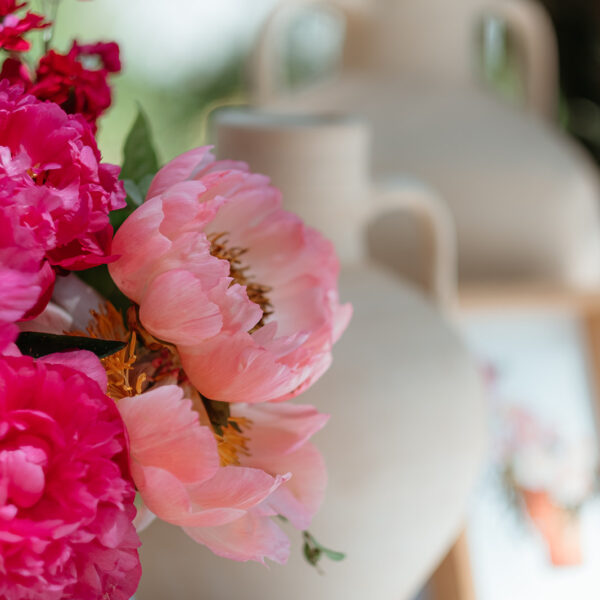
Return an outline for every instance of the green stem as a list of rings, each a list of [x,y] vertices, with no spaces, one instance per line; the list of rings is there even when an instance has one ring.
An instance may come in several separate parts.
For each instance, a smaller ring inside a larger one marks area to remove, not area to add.
[[[44,13],[51,23],[50,27],[43,30],[44,54],[45,54],[49,51],[54,34],[59,4],[60,0],[43,0]]]

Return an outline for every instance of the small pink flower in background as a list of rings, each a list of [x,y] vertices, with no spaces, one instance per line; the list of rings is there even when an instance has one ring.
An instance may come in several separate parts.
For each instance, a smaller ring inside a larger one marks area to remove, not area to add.
[[[0,553],[1,558],[0,597],[9,600],[57,600],[62,598],[128,600],[136,589],[141,572],[137,551],[139,541],[132,523],[135,513],[133,504],[134,490],[128,470],[126,433],[114,402],[105,396],[97,382],[67,365],[79,365],[102,382],[106,381],[101,363],[89,352],[51,356],[39,361],[24,356],[0,358]]]
[[[555,566],[568,566],[579,565],[583,563],[583,555],[579,515],[555,503],[548,492],[541,490],[535,491],[525,489],[521,491],[528,514],[547,544],[551,562]]]
[[[331,362],[331,348],[349,322],[351,306],[339,304],[337,286],[339,265],[332,245],[314,230],[304,225],[299,218],[281,208],[280,192],[269,185],[267,177],[250,173],[244,164],[226,161],[216,162],[206,147],[181,155],[158,172],[151,185],[147,201],[126,220],[114,238],[113,252],[122,257],[110,266],[111,275],[123,293],[139,305],[141,324],[157,338],[177,345],[186,374],[202,395],[214,400],[251,403],[287,399],[300,393],[322,375]]]
[[[26,6],[25,2],[17,4],[16,0],[0,0],[0,49],[4,49],[8,51],[19,52],[28,51],[32,45],[23,37],[28,31],[43,29],[49,26],[49,23],[44,23],[44,17],[28,11],[24,16],[17,16],[15,13]]]
[[[80,114],[89,122],[95,133],[97,120],[112,104],[112,92],[107,80],[109,73],[118,73],[121,68],[118,45],[113,42],[82,45],[74,42],[69,52],[64,55],[51,50],[40,59],[36,74],[35,80],[30,86],[26,86],[27,92],[42,100],[49,100],[56,103],[69,114]],[[14,71],[15,67],[8,67]]]
[[[0,72],[0,79],[7,79],[11,85],[17,84],[21,85],[25,90],[31,85],[31,76],[28,68],[26,64],[15,58],[6,58],[3,63]]]
[[[107,213],[124,205],[125,193],[118,178],[119,167],[100,162],[100,154],[89,126],[78,117],[68,116],[57,105],[41,102],[4,83],[0,85],[0,178],[2,182],[0,209],[5,215],[11,215],[10,219],[4,218],[3,228],[12,228],[12,232],[4,235],[0,245],[17,256],[27,243],[27,257],[20,257],[19,262],[36,262],[40,288],[38,301],[27,316],[33,316],[44,308],[51,294],[55,270],[80,270],[108,262],[114,259],[109,252],[113,233]],[[3,264],[24,273],[32,273],[31,265],[25,266],[3,260]],[[7,239],[15,239],[9,245]]]
[[[120,52],[119,45],[115,42],[97,42],[89,44],[80,44],[74,41],[73,48],[78,58],[84,60],[96,57],[100,62],[103,69],[110,73],[117,73],[121,71],[122,66],[120,58]]]
[[[239,561],[252,560],[263,562],[265,558],[284,564],[289,554],[289,539],[269,517],[280,514],[300,528],[306,527],[323,498],[326,476],[323,460],[314,447],[306,443],[309,437],[324,425],[327,418],[311,407],[286,405],[235,407],[238,416],[251,418],[252,422],[244,433],[248,440],[247,447],[238,447],[240,464],[221,466],[216,439],[210,427],[201,425],[198,414],[191,408],[191,401],[183,398],[183,392],[178,386],[166,385],[137,396],[121,399],[118,404],[130,438],[132,475],[146,507],[160,518],[170,523],[181,526],[188,535],[221,556]]]

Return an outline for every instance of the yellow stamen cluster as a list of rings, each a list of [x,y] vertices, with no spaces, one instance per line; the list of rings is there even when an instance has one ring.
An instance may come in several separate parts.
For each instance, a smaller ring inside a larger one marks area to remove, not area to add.
[[[247,444],[250,439],[242,432],[251,427],[251,421],[243,417],[230,417],[228,426],[222,427],[222,435],[215,433],[217,441],[221,466],[226,466],[233,465],[240,466],[239,458],[241,455],[246,456],[250,455]]]
[[[230,276],[234,282],[246,287],[246,292],[249,299],[260,307],[263,313],[261,320],[249,331],[252,333],[264,325],[265,319],[273,313],[273,307],[267,295],[272,289],[272,287],[261,284],[252,281],[252,276],[248,274],[249,266],[243,264],[241,258],[248,250],[247,248],[235,247],[228,247],[227,232],[207,234],[207,238],[211,244],[210,252],[213,257],[229,261],[230,267]]]
[[[144,373],[140,374],[133,385],[130,382],[130,375],[136,361],[136,345],[137,337],[135,332],[130,331],[126,328],[121,314],[109,301],[97,311],[90,311],[92,319],[85,332],[73,332],[73,335],[87,335],[92,338],[125,341],[128,345],[122,350],[100,360],[106,370],[108,381],[108,388],[107,395],[115,400],[141,393],[146,377]]]
[[[147,386],[159,381],[163,382],[168,378],[174,377],[173,383],[180,384],[187,397],[192,399],[194,409],[198,414],[200,423],[211,428],[216,439],[221,466],[240,465],[240,456],[249,456],[248,444],[249,438],[244,432],[251,428],[252,422],[248,418],[228,416],[226,425],[217,428],[211,423],[199,393],[188,380],[178,381],[177,373],[181,373],[175,348],[160,342],[143,329],[133,311],[128,312],[128,326],[126,326],[120,312],[108,301],[99,311],[91,310],[91,321],[85,332],[71,332],[72,335],[86,335],[93,338],[116,340],[127,342],[127,346],[118,352],[101,359],[106,371],[108,380],[108,390],[107,395],[117,401],[123,398],[142,393]],[[153,373],[148,376],[143,371],[131,383],[134,367],[139,373],[140,367],[146,360]],[[140,350],[143,355],[139,360],[137,354]],[[139,339],[141,346],[136,348]],[[220,434],[215,430],[220,428]]]

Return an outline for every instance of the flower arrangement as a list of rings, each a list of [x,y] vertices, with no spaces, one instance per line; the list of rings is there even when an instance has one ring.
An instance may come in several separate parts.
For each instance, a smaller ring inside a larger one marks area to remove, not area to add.
[[[577,565],[583,562],[579,517],[582,507],[597,494],[597,457],[592,440],[570,440],[544,424],[533,414],[518,406],[508,404],[499,416],[498,462],[501,470],[504,487],[511,502],[540,533],[548,548],[551,563],[555,566]]]
[[[330,365],[332,347],[350,321],[351,307],[339,303],[337,287],[338,263],[332,244],[281,207],[281,195],[263,175],[251,173],[245,164],[215,160],[208,147],[191,150],[159,169],[146,118],[141,111],[125,143],[123,169],[103,162],[95,138],[97,120],[112,102],[109,76],[122,68],[116,43],[74,44],[66,55],[51,48],[53,22],[13,0],[0,0],[0,49],[4,54],[0,78],[0,597],[10,600],[71,598],[125,600],[134,594],[141,574],[137,532],[156,517],[182,528],[189,536],[225,559],[286,562],[291,543],[276,523],[279,517],[303,532],[304,556],[314,565],[324,555],[338,561],[344,555],[321,546],[307,529],[323,498],[326,482],[325,463],[310,439],[329,419],[312,406],[288,402],[315,382]],[[35,61],[28,36],[39,29],[44,37],[44,54]]]

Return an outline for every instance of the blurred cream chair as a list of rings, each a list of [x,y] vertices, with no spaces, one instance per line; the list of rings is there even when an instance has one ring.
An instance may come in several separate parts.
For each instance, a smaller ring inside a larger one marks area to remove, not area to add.
[[[285,111],[346,111],[366,116],[374,131],[372,168],[376,176],[392,177],[409,172],[434,186],[448,202],[457,226],[460,281],[503,280],[538,280],[566,286],[591,287],[600,284],[600,221],[598,203],[600,197],[595,169],[583,152],[547,121],[555,115],[557,91],[556,46],[550,23],[540,6],[529,0],[336,0],[325,3],[312,0],[283,1],[268,20],[256,47],[250,74],[255,105]],[[346,35],[341,69],[336,78],[297,90],[282,89],[282,40],[288,23],[300,6],[329,5],[345,17]],[[525,110],[519,110],[501,102],[480,86],[475,75],[477,31],[485,15],[503,19],[516,38],[524,70]],[[401,272],[410,268],[401,258],[415,255],[399,228],[394,235],[374,244],[373,251],[394,260]]]

